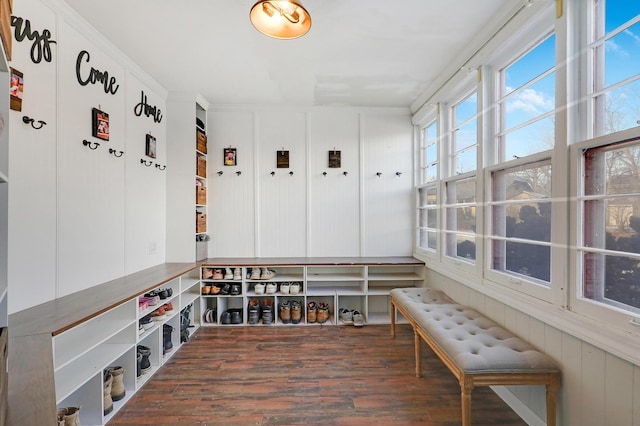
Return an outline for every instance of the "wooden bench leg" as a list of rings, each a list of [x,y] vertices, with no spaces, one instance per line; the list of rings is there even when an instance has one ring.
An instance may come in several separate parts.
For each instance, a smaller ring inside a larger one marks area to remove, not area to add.
[[[414,326],[414,340],[415,362],[415,372],[417,378],[421,377],[421,340],[420,336]]]
[[[547,421],[547,426],[556,426],[556,401],[558,385],[557,383],[552,383],[547,385],[546,386],[546,399]]]
[[[391,334],[392,338],[395,338],[395,334],[396,316],[396,309],[394,304],[391,300],[390,305],[391,325]]]
[[[468,379],[467,377],[463,376],[460,381],[461,391],[461,397],[462,419],[462,426],[471,426],[471,396],[474,386],[473,381]]]

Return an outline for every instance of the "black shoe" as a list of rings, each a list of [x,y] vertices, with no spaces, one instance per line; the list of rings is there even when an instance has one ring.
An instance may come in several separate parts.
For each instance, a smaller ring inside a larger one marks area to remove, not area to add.
[[[221,324],[231,324],[231,313],[228,311],[226,311],[221,314],[221,320],[220,318]]]
[[[222,288],[220,292],[221,295],[229,295],[231,290],[231,285],[229,284],[225,284]]]
[[[242,319],[242,310],[240,309],[231,309],[231,324],[242,324],[243,320]]]
[[[230,295],[240,295],[241,293],[241,288],[240,284],[231,284]]]

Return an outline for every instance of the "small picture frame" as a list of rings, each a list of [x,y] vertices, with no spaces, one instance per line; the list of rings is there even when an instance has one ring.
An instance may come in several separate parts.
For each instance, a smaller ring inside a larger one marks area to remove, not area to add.
[[[10,76],[10,110],[21,111],[22,109],[22,104],[24,85],[23,73],[13,68],[10,68],[11,75]]]
[[[154,137],[150,134],[146,134],[145,155],[151,158],[156,158],[156,138]]]
[[[92,136],[105,141],[109,140],[109,114],[96,108],[92,108]]]
[[[328,153],[328,167],[331,168],[341,168],[341,151],[337,150],[330,150]]]
[[[236,166],[237,164],[237,152],[236,148],[232,148],[231,147],[227,148],[223,148],[223,162],[224,166]]]
[[[276,167],[279,168],[289,168],[289,151],[282,150],[278,150],[280,151],[277,151],[277,160]]]

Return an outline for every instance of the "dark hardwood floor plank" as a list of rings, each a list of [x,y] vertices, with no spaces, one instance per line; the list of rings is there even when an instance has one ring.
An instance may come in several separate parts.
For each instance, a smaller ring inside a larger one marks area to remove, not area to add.
[[[422,354],[423,378],[414,377],[413,332],[408,325],[397,326],[396,339],[390,339],[388,326],[367,326],[360,328],[347,326],[279,327],[221,327],[201,328],[141,390],[109,421],[109,426],[132,425],[342,425],[346,426],[375,424],[452,426],[461,424],[459,384],[443,364],[426,348]],[[473,395],[472,417],[474,425],[522,426],[526,424],[488,388],[476,388]]]

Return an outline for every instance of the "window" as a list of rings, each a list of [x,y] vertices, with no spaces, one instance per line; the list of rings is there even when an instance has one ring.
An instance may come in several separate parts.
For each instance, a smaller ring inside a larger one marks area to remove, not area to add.
[[[420,157],[421,175],[420,177],[422,185],[417,189],[418,209],[418,228],[417,243],[418,247],[429,252],[435,253],[437,249],[438,221],[438,179],[439,175],[438,122],[435,118],[420,130]]]
[[[628,141],[586,149],[582,159],[584,177],[584,185],[579,200],[583,217],[582,242],[578,247],[582,268],[581,297],[606,305],[640,314],[640,139]]]
[[[475,90],[474,92],[452,107],[451,111],[453,127],[451,133],[450,153],[451,165],[451,174],[461,174],[476,170],[477,166],[477,112],[478,108],[477,103],[477,94]]]
[[[447,255],[470,261],[475,261],[476,257],[476,244],[475,240],[476,234],[476,182],[475,178],[467,178],[469,179],[455,180],[446,183],[446,192],[447,204],[445,207],[446,223],[447,221],[446,239]]]
[[[555,111],[555,35],[549,35],[534,47],[499,71],[499,91],[497,103],[499,113],[498,154],[500,160],[505,161],[526,156],[551,149],[554,145],[555,133],[554,115]]]
[[[551,250],[551,165],[550,160],[541,161],[493,171],[491,175],[492,189],[492,197],[489,203],[492,218],[491,229],[492,269],[501,272],[547,286],[550,280]]]
[[[623,0],[594,0],[592,29],[589,48],[592,80],[589,88],[593,121],[593,132],[596,137],[628,129],[637,126],[640,119],[640,3]]]

